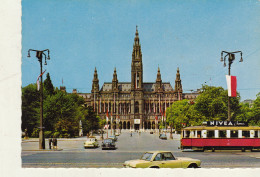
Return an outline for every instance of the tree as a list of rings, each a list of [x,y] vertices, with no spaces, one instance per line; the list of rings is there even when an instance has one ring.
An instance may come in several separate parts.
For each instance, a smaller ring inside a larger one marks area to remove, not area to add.
[[[46,79],[44,81],[43,86],[44,84],[44,88],[46,91],[47,95],[53,95],[54,93],[54,87],[50,78],[50,74],[48,73],[47,72]]]
[[[188,100],[184,99],[184,100],[174,102],[166,111],[167,116],[167,120],[166,121],[169,126],[170,124],[171,129],[174,128],[175,130],[179,130],[183,127],[182,126],[184,123],[189,124],[188,110],[189,110],[190,105]]]
[[[101,131],[102,137],[101,137],[103,140],[103,129],[106,123],[106,119],[99,119],[99,124]]]
[[[91,106],[87,106],[89,107],[83,107],[82,112],[84,116],[82,120],[83,132],[86,132],[83,134],[89,134],[91,131],[91,134],[94,130],[98,130],[100,126],[99,121],[100,123],[100,119],[93,110],[93,107]]]
[[[252,125],[256,125],[260,126],[260,92],[255,96],[257,96],[256,100],[253,102],[252,109],[252,116],[250,120],[250,124]]]
[[[248,103],[240,103],[240,110],[235,119],[236,121],[249,122],[250,122],[250,121],[253,116],[253,114],[251,108],[250,108]]]
[[[33,130],[35,127],[39,127],[40,119],[39,120],[40,114],[40,94],[38,90],[37,92],[36,85],[37,84],[29,84],[29,85],[23,88],[22,89],[22,131],[24,131],[26,127],[27,128],[29,136],[32,134]]]
[[[80,117],[81,113],[80,113],[82,105],[78,103],[82,102],[81,98],[72,94],[68,94],[61,91],[59,91],[54,95],[49,95],[45,101],[44,102],[44,122],[45,130],[60,132],[61,136],[68,137],[73,137],[78,135]]]
[[[218,87],[203,85],[201,94],[196,98],[195,103],[195,110],[201,115],[205,117],[206,117],[207,121],[214,120],[226,120],[227,118],[227,114],[228,106],[227,101],[228,103],[228,97],[227,90],[225,90],[221,87]],[[231,100],[231,118],[234,119],[239,112],[240,107],[239,103],[240,97],[239,93],[237,97],[232,97]]]

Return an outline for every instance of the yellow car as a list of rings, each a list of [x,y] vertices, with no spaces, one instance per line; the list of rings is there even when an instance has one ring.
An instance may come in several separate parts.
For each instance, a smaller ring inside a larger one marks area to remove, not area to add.
[[[89,138],[84,142],[84,146],[85,150],[87,148],[94,148],[99,146],[98,142],[96,138]]]
[[[125,161],[123,165],[124,167],[129,168],[199,168],[201,164],[201,161],[197,159],[188,158],[186,157],[174,157],[172,153],[168,151],[151,151],[149,152],[145,152],[141,158],[141,159]]]

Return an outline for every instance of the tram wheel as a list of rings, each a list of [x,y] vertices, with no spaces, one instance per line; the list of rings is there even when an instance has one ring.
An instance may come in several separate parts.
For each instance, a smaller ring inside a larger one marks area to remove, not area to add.
[[[245,148],[242,148],[242,152],[245,152]]]
[[[215,152],[215,148],[212,148],[212,152]]]

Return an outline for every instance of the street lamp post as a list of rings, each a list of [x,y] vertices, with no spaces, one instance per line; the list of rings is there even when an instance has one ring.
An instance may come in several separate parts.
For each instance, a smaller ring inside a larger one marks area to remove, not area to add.
[[[40,50],[29,49],[28,52],[28,56],[26,57],[30,57],[30,52],[32,51],[36,52],[36,58],[37,56],[39,63],[40,61],[40,125],[39,130],[40,128],[39,137],[39,149],[45,149],[45,142],[44,135],[43,118],[43,95],[42,78],[42,55],[44,55],[45,57],[45,63],[43,64],[47,65],[46,59],[46,54],[44,52],[48,51],[48,55],[47,59],[50,60],[49,51],[49,49],[44,50],[40,51]]]
[[[224,68],[226,65],[226,58],[228,55],[228,74],[230,77],[231,73],[231,66],[233,62],[235,59],[235,55],[236,53],[240,53],[241,57],[240,61],[238,62],[243,62],[242,53],[241,51],[237,51],[233,52],[222,51],[221,54],[221,62],[225,61],[224,62]],[[228,121],[232,120],[231,119],[231,115],[230,102],[230,98],[228,95]],[[223,53],[227,54],[224,56],[224,60],[223,57]]]

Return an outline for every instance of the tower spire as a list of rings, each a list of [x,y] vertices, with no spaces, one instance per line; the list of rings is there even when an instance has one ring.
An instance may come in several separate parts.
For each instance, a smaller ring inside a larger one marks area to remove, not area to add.
[[[99,90],[99,81],[96,67],[95,67],[93,80],[92,83],[92,92],[98,92]]]
[[[135,37],[134,41],[135,41],[134,45],[138,45],[139,47],[139,39],[138,26],[136,24],[136,30]]]
[[[178,66],[177,70],[175,84],[175,91],[177,91],[182,92],[182,86],[180,76],[179,68]]]
[[[139,39],[138,27],[136,24],[136,29],[134,41],[132,56],[131,73],[131,89],[133,90],[137,88],[140,90],[142,90],[143,80],[143,73],[142,56],[141,47]]]
[[[116,68],[114,68],[114,71],[112,83],[112,90],[117,91],[118,91],[118,81],[117,77]]]
[[[162,90],[163,88],[162,87],[162,83],[160,69],[158,64],[158,69],[156,81],[156,91],[164,91]]]

